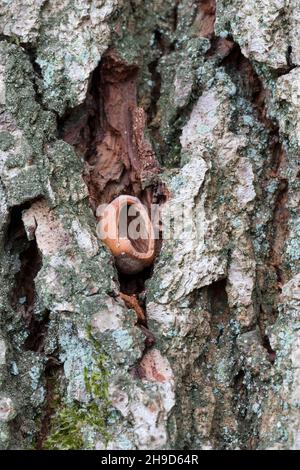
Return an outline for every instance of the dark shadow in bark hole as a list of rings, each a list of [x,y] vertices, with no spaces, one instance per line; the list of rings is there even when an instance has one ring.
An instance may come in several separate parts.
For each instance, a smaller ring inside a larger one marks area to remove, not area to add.
[[[14,207],[11,211],[10,218],[10,222],[7,233],[6,242],[6,246],[13,256],[19,256],[20,264],[20,269],[15,276],[15,284],[11,292],[11,303],[13,307],[17,309],[21,304],[23,307],[24,314],[27,321],[30,317],[32,312],[35,297],[34,286],[34,279],[36,276],[42,265],[41,256],[36,243],[35,239],[29,241],[26,234],[22,219],[22,212],[30,207],[30,202]]]
[[[6,240],[6,247],[12,255],[19,258],[20,262],[20,269],[15,275],[15,280],[10,297],[11,305],[15,310],[24,320],[26,328],[29,334],[24,344],[24,349],[40,352],[42,352],[45,337],[49,320],[49,311],[39,312],[39,319],[35,315],[35,279],[42,266],[42,258],[35,239],[28,240],[22,220],[22,212],[30,207],[32,201],[19,206],[12,208],[10,216],[10,223],[7,231]]]
[[[215,282],[208,286],[208,297],[210,304],[210,309],[212,316],[212,324],[218,325],[220,322],[225,325],[229,318],[229,314],[230,312],[228,303],[228,299],[226,290],[227,278]],[[221,331],[218,327],[216,337],[218,342],[224,331],[224,327]]]
[[[21,298],[26,311],[26,318],[31,316],[32,311],[34,307],[35,295],[34,279],[41,267],[41,257],[35,240],[27,242],[27,246],[25,250],[20,253],[19,257],[21,264],[20,270],[15,277],[15,286],[13,290],[12,299],[15,307]]]
[[[240,369],[236,375],[234,376],[233,381],[233,385],[236,390],[240,390],[240,389],[244,388],[243,379],[244,381],[245,373],[243,369]]]
[[[20,251],[23,246],[28,244],[28,242],[22,220],[22,212],[30,207],[31,203],[27,202],[21,205],[13,207],[10,212],[10,220],[5,239],[5,245],[7,250],[14,252]]]
[[[233,43],[230,53],[222,60],[221,65],[225,67],[226,71],[238,88],[239,92],[243,97],[251,102],[254,106],[259,115],[259,118],[264,124],[273,129],[274,125],[272,121],[267,118],[266,113],[265,102],[266,90],[263,89],[262,83],[259,77],[255,71],[250,61],[242,53],[238,44]]]
[[[137,274],[129,275],[131,274],[125,274],[119,271],[118,275],[120,286],[120,291],[128,295],[138,294],[142,294],[145,289],[145,283],[151,276],[153,270],[152,266],[145,269],[141,272]]]
[[[274,364],[276,357],[276,352],[272,349],[269,338],[267,335],[264,335],[262,339],[262,343],[263,347],[267,350],[268,354],[269,362],[270,360],[271,364]]]
[[[49,434],[51,427],[51,421],[53,416],[57,411],[57,407],[60,400],[57,388],[59,383],[60,375],[63,375],[63,365],[54,357],[50,357],[47,362],[45,368],[45,383],[46,393],[45,406],[42,413],[41,420],[41,426],[38,435],[36,439],[36,450],[42,450],[44,445],[45,440]]]
[[[44,351],[44,341],[47,334],[49,322],[50,311],[46,309],[41,320],[39,320],[32,318],[29,326],[30,332],[25,342],[25,349],[41,353]]]

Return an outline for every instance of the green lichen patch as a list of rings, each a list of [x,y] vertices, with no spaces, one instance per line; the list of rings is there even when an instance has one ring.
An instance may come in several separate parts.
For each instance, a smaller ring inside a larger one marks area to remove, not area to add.
[[[83,449],[90,447],[86,440],[86,434],[91,431],[98,436],[106,445],[110,437],[106,427],[110,412],[110,404],[108,388],[108,379],[109,373],[106,366],[107,358],[103,353],[97,340],[93,336],[89,327],[87,333],[94,350],[92,372],[86,366],[83,372],[84,378],[84,382],[89,401],[86,403],[75,402],[70,404],[66,403],[61,405],[52,420],[50,433],[47,438],[44,445],[44,449],[69,450]]]

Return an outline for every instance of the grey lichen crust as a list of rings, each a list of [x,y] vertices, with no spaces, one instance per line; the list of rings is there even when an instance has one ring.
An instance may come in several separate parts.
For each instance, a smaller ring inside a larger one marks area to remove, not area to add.
[[[239,44],[245,56],[269,67],[276,69],[285,68],[287,65],[287,56],[291,54],[291,62],[299,66],[300,55],[299,42],[299,5],[297,0],[263,0],[259,2],[252,0],[245,2],[238,0],[221,0],[217,2],[217,9],[216,34],[225,36],[231,33],[234,38]]]
[[[163,0],[153,2],[108,0],[16,1],[9,9],[7,1],[0,1],[1,36],[0,65],[0,435],[1,448],[95,449],[244,448],[300,449],[299,410],[299,265],[300,245],[299,222],[299,158],[300,81],[299,2],[218,0],[213,32],[214,1],[209,2],[211,9],[197,11],[196,2]],[[136,324],[136,314],[120,299],[117,275],[110,252],[96,239],[94,217],[88,205],[88,190],[82,178],[84,161],[71,145],[58,138],[57,118],[84,101],[90,76],[111,44],[123,60],[139,65],[140,77],[137,99],[149,115],[148,134],[164,169],[160,176],[170,194],[162,209],[166,216],[184,205],[190,222],[187,233],[165,233],[161,251],[146,287],[146,309],[149,329],[156,338],[155,346],[144,353],[144,336]],[[149,373],[141,379],[131,372],[140,360]],[[25,252],[31,259],[34,272],[28,273]],[[29,299],[34,288],[34,308]],[[36,338],[37,325],[42,337]]]
[[[262,420],[260,448],[277,449],[288,449],[299,450],[300,444],[299,411],[299,382],[300,378],[299,365],[299,346],[300,342],[299,333],[299,322],[300,294],[299,286],[300,278],[298,274],[285,284],[282,294],[279,317],[275,325],[270,330],[272,347],[278,352],[278,356],[275,369],[272,375],[272,383]]]
[[[49,3],[44,0],[29,1],[23,0],[16,0],[11,5],[5,1],[0,1],[0,17],[1,21],[0,32],[11,41],[20,44],[29,45],[35,56],[36,63],[40,68],[42,77],[37,84],[46,107],[61,114],[69,107],[75,106],[83,102],[86,94],[89,76],[98,63],[109,42],[110,31],[107,21],[117,5],[117,0],[102,1],[94,0],[90,2],[67,0],[54,0]]]

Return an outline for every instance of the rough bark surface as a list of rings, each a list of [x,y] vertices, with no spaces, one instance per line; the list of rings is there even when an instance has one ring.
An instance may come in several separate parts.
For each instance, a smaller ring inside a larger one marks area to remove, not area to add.
[[[0,0],[0,444],[5,449],[300,449],[300,273],[299,269],[300,247],[300,6],[298,0],[89,0]],[[163,213],[184,206],[189,209],[190,231],[182,238],[161,233],[154,265],[135,276],[118,273],[111,252],[96,238],[96,208],[100,202],[109,202],[123,193],[139,197],[145,204],[160,203]]]

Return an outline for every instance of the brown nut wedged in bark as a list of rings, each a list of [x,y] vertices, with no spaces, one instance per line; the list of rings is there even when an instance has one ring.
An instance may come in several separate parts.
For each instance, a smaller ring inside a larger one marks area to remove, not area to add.
[[[153,227],[147,211],[145,207],[138,198],[128,195],[123,195],[118,197],[109,204],[100,215],[100,222],[97,230],[99,238],[105,243],[115,257],[117,267],[122,272],[129,274],[134,274],[139,272],[153,263],[155,255],[155,240]]]

